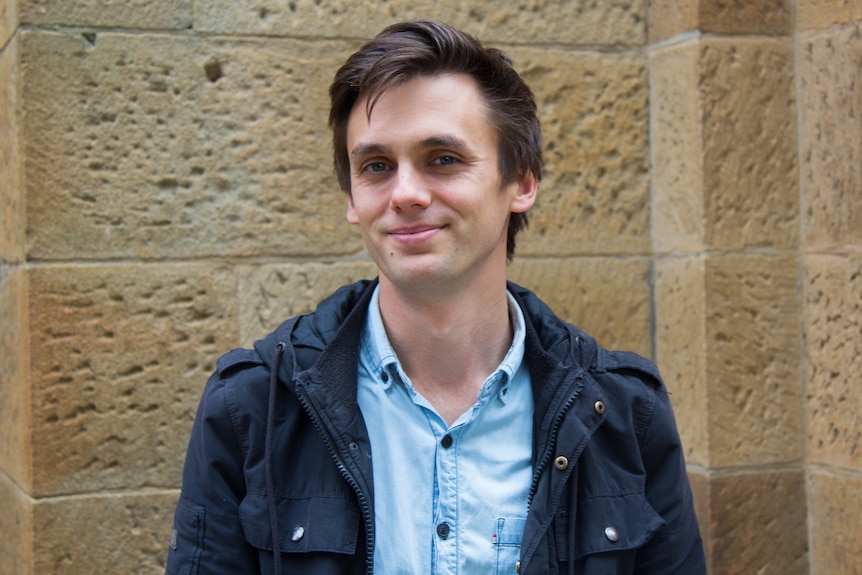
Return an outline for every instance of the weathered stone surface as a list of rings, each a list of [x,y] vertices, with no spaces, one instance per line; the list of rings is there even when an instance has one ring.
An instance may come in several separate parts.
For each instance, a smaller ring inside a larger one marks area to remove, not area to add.
[[[810,475],[810,501],[812,530],[811,553],[812,573],[834,575],[854,575],[862,572],[862,524],[859,519],[862,515],[862,500],[859,496],[862,491],[862,480],[857,477],[842,476],[825,472],[815,472]]]
[[[699,42],[687,42],[651,52],[649,60],[650,78],[650,150],[652,167],[653,245],[657,251],[700,252],[704,247],[706,222],[704,216],[703,130],[701,109],[699,63],[701,49]]]
[[[159,491],[116,495],[93,495],[42,500],[36,502],[34,510],[34,524],[36,535],[34,546],[35,566],[34,573],[63,573],[69,575],[81,575],[97,573],[122,575],[129,574],[164,574],[174,507],[178,496],[177,492]]]
[[[2,49],[13,35],[18,25],[18,0],[0,0],[0,49]]]
[[[703,118],[703,159],[705,216],[707,224],[707,244],[715,248],[730,249],[769,247],[791,249],[797,246],[799,201],[796,163],[797,149],[796,114],[794,90],[793,46],[789,40],[711,38],[703,41],[698,77]]]
[[[808,456],[811,462],[862,470],[862,399],[860,388],[860,374],[862,370],[862,254],[855,253],[850,255],[807,255],[803,260],[803,328],[806,361],[805,372],[808,424]]]
[[[33,529],[32,502],[8,476],[0,471],[0,534],[0,573],[11,575],[29,575],[33,573],[32,567],[33,555],[32,551]]]
[[[710,520],[711,573],[722,574],[809,575],[807,543],[805,479],[801,469],[775,470],[712,476],[710,480]]]
[[[30,399],[29,379],[26,370],[27,346],[25,307],[26,297],[26,280],[21,267],[0,265],[0,421],[3,427],[0,436],[0,475],[5,473],[25,489],[31,485]]]
[[[835,24],[849,23],[862,20],[862,3],[858,0],[796,0],[796,11],[795,22],[797,30],[808,30],[818,28],[826,28]]]
[[[698,11],[700,0],[650,0],[648,8],[649,36],[649,43],[654,44],[667,40],[681,34],[694,31],[698,28]]]
[[[34,495],[68,494],[109,489],[177,486],[196,405],[204,384],[214,368],[217,356],[237,343],[236,287],[233,272],[221,266],[185,263],[181,264],[142,265],[42,266],[30,270],[30,334],[32,361]]]
[[[536,255],[650,253],[647,111],[647,88],[645,62],[641,55],[530,49],[510,50],[519,69],[535,93],[545,136],[544,153],[546,172],[540,187],[537,203],[530,211],[530,227],[518,238],[518,253]]]
[[[116,27],[146,29],[184,29],[192,27],[192,0],[124,0],[119,2],[100,0],[12,0],[19,4],[20,19],[21,23],[40,26],[53,25],[101,27]]]
[[[793,0],[700,0],[699,15],[701,32],[727,34],[787,35],[792,31],[793,23]]]
[[[340,287],[361,279],[371,279],[379,275],[376,267],[371,260],[328,264],[316,263],[294,264],[274,264],[259,266],[244,266],[239,270],[240,316],[240,338],[243,346],[247,346],[276,328],[283,321],[295,315],[313,311],[319,302]]]
[[[18,38],[14,38],[0,52],[0,261],[22,261],[24,252],[24,235],[22,199],[20,185],[19,136],[18,129],[19,125],[18,90],[19,81],[18,68]]]
[[[655,263],[655,306],[656,326],[655,343],[657,363],[661,368],[672,399],[678,426],[688,463],[708,468],[709,458],[708,399],[709,391],[706,376],[707,354],[705,315],[706,311],[705,276],[705,257],[679,258],[659,258]]]
[[[594,45],[643,45],[646,35],[646,4],[644,0],[624,0],[611,3],[586,0],[550,0],[539,2],[515,2],[491,3],[473,0],[468,1],[442,0],[423,8],[404,0],[384,2],[354,2],[342,0],[298,0],[294,2],[279,0],[195,0],[195,29],[207,32],[276,35],[371,38],[387,25],[408,19],[430,19],[447,22],[475,35],[485,42]]]
[[[800,103],[800,155],[803,243],[812,248],[828,248],[852,245],[862,247],[862,94],[858,80],[862,72],[862,21],[856,24],[821,33],[802,34],[799,39],[798,64]]]
[[[28,31],[22,38],[25,165],[30,258],[189,257],[207,255],[265,255],[351,253],[360,250],[359,234],[344,223],[344,201],[332,175],[327,118],[326,90],[337,63],[346,53],[346,44],[325,41],[249,40],[232,41],[186,36],[99,34],[92,42],[75,35]]]
[[[711,539],[710,506],[710,476],[704,472],[688,470],[688,476],[693,498],[694,506],[706,556],[707,566],[712,565],[711,553],[712,551]]]
[[[646,357],[651,357],[650,332],[650,309],[649,260],[645,257],[612,258],[602,257],[587,257],[556,259],[520,259],[516,256],[509,270],[509,278],[516,283],[533,290],[558,315],[595,337],[600,345],[608,348],[634,351]]]
[[[716,468],[794,462],[800,461],[804,453],[799,343],[800,308],[797,291],[797,261],[793,255],[751,255],[714,256],[707,259],[705,277],[708,405],[710,466]]]

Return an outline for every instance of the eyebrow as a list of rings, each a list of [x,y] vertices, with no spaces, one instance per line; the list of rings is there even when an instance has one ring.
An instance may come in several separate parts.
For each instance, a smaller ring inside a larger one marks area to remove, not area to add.
[[[420,141],[411,147],[414,150],[424,150],[436,148],[465,149],[469,147],[466,141],[454,135],[434,135]],[[378,154],[385,154],[391,152],[391,147],[375,143],[369,143],[367,144],[359,144],[351,150],[350,155],[353,158],[360,158]]]

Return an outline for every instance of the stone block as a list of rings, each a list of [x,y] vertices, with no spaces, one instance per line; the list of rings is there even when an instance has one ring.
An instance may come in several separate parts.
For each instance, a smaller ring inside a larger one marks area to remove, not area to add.
[[[841,476],[824,472],[815,472],[810,475],[811,541],[811,553],[812,573],[835,575],[854,575],[862,572],[862,524],[859,519],[862,515],[862,499],[858,496],[862,490],[862,480],[858,477]]]
[[[705,315],[707,355],[708,421],[710,468],[717,468],[799,462],[804,454],[803,415],[800,382],[801,369],[799,347],[800,308],[797,284],[797,262],[794,255],[770,255],[740,254],[708,257],[705,269],[706,306]]]
[[[18,26],[18,0],[0,0],[0,50],[4,49],[3,48],[14,34]]]
[[[648,7],[649,43],[654,44],[670,39],[681,34],[698,30],[698,13],[700,0],[651,0]]]
[[[296,315],[313,311],[319,302],[340,287],[361,279],[373,279],[379,274],[375,265],[372,261],[356,261],[329,264],[317,263],[289,264],[272,264],[260,266],[243,266],[239,271],[239,293],[244,295],[239,300],[240,316],[240,339],[243,346],[248,346],[256,340],[265,336],[285,320]]]
[[[710,572],[717,574],[809,575],[805,478],[801,469],[783,470],[769,470],[712,476],[709,481],[710,517]]]
[[[26,366],[28,352],[26,330],[26,277],[21,267],[0,265],[0,421],[2,425],[0,436],[0,475],[6,474],[19,485],[26,489],[31,485],[30,392]]]
[[[803,243],[808,247],[821,249],[848,246],[862,246],[862,92],[859,88],[858,79],[862,70],[862,21],[855,24],[823,32],[799,34],[798,58],[800,125],[800,182]]]
[[[634,351],[646,357],[651,357],[650,327],[651,318],[650,287],[649,283],[650,265],[648,258],[635,256],[626,258],[588,257],[557,259],[520,259],[516,256],[509,270],[509,278],[514,282],[532,290],[558,315],[596,338],[599,344],[608,348]]]
[[[192,27],[192,0],[126,0],[118,2],[99,0],[12,0],[13,3],[19,3],[20,23],[38,26],[57,26],[116,27],[136,29],[186,29]]]
[[[711,540],[710,507],[709,495],[710,497],[710,476],[705,472],[688,470],[688,477],[692,493],[694,506],[699,528],[703,542],[707,565],[712,565],[711,554],[712,547]]]
[[[238,40],[171,35],[101,33],[90,39],[78,35],[32,31],[22,35],[21,49],[24,114],[23,141],[26,182],[29,257],[37,259],[181,258],[207,256],[326,255],[358,252],[362,247],[358,232],[344,223],[344,198],[333,177],[327,118],[327,92],[332,73],[348,51],[344,42],[246,39]]]
[[[858,0],[796,0],[796,15],[795,22],[797,31],[827,28],[836,24],[844,24],[862,20],[862,3]]]
[[[32,551],[33,535],[33,521],[32,502],[11,479],[8,475],[0,472],[0,534],[0,573],[11,575],[33,575],[33,555]]]
[[[195,0],[195,29],[204,32],[236,34],[371,38],[386,26],[402,20],[429,19],[447,22],[476,36],[485,42],[592,45],[643,45],[646,37],[646,2],[642,0],[624,0],[612,3],[587,0],[553,0],[537,3],[518,3],[442,0],[423,8],[404,0],[394,0],[387,2],[353,2],[342,0],[299,0],[292,2],[276,0]]]
[[[811,462],[862,471],[862,400],[860,389],[860,374],[862,370],[862,253],[845,255],[810,254],[803,258],[802,282],[803,304],[803,326],[807,409],[808,457]]]
[[[708,468],[709,458],[708,398],[709,390],[706,376],[707,352],[705,316],[706,310],[705,277],[705,257],[658,258],[655,264],[655,285],[654,289],[656,326],[655,343],[657,364],[661,367],[667,386],[670,391],[679,430],[688,463]]]
[[[729,38],[711,38],[702,41],[698,77],[703,126],[704,215],[706,223],[706,245],[721,249],[769,248],[792,249],[798,245],[799,211],[797,168],[797,142],[793,47],[790,40]]]
[[[729,34],[767,35],[789,35],[793,28],[793,8],[794,0],[700,0],[699,12],[700,30],[706,33]]]
[[[703,130],[701,100],[699,96],[701,81],[699,66],[701,48],[699,42],[685,42],[650,52],[649,60],[651,113],[650,117],[653,220],[652,240],[655,249],[660,252],[668,251],[694,253],[702,251],[704,247],[706,222],[704,218]]]
[[[164,574],[173,513],[178,496],[176,491],[165,492],[160,491],[109,495],[90,495],[78,497],[54,498],[37,501],[33,511],[36,537],[34,544],[34,573],[63,573],[68,575],[105,574]]]
[[[9,261],[22,261],[24,252],[23,205],[21,191],[19,143],[19,109],[18,90],[19,86],[18,41],[16,36],[0,51],[0,262]]]
[[[29,301],[31,358],[34,496],[95,492],[101,490],[177,486],[191,426],[200,394],[218,356],[237,343],[236,283],[232,270],[216,265],[181,263],[174,264],[56,265],[29,269]]]
[[[524,255],[628,254],[650,252],[649,225],[650,214],[647,103],[648,93],[644,57],[638,54],[585,52],[544,49],[518,48],[509,52],[535,94],[545,137],[544,153],[546,172],[540,186],[537,203],[530,211],[530,226],[518,239],[518,253]]]

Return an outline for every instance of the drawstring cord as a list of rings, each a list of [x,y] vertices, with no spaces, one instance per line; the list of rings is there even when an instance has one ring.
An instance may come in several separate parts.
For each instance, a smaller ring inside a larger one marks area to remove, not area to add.
[[[277,384],[277,377],[283,352],[286,346],[284,342],[279,342],[276,347],[270,374],[269,395],[265,447],[265,476],[268,508],[271,526],[273,555],[273,569],[274,575],[281,575],[281,560],[280,537],[277,511],[275,497],[272,465],[273,439],[275,412],[275,400]]]

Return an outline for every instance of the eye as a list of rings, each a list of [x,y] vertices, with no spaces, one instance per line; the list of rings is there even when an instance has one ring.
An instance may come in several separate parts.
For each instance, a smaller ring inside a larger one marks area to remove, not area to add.
[[[434,159],[434,163],[441,165],[452,165],[458,162],[457,158],[451,155],[442,155]]]
[[[385,163],[380,161],[375,161],[367,164],[363,167],[362,171],[370,173],[380,173],[388,170],[389,166]]]

